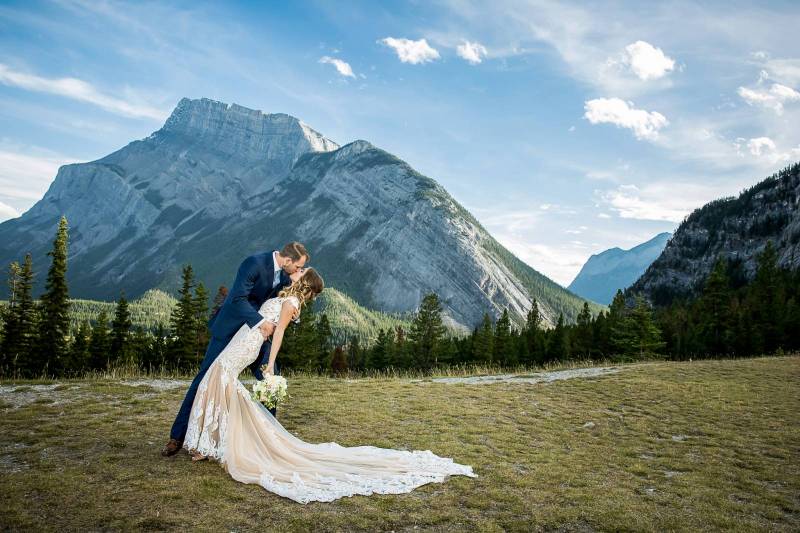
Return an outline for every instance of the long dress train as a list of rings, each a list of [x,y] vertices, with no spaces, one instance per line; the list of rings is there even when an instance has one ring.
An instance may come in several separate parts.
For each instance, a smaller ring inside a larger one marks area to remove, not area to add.
[[[470,466],[456,463],[451,459],[437,456],[430,451],[408,451],[367,446],[343,447],[334,442],[314,444],[305,442],[288,432],[262,404],[253,400],[247,389],[237,377],[257,356],[263,339],[259,330],[244,324],[212,364],[200,384],[191,411],[184,447],[218,460],[233,478],[241,482],[257,484],[272,492],[301,503],[316,501],[328,502],[342,497],[356,495],[405,493],[427,483],[444,481],[451,475],[477,477]],[[284,296],[267,300],[258,312],[276,324]],[[292,305],[299,306],[298,298],[289,296]]]

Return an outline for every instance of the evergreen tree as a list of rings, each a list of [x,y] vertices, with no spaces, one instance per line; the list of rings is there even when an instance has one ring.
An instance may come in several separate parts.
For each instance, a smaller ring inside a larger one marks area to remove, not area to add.
[[[558,361],[567,359],[570,355],[569,344],[569,340],[564,321],[563,313],[560,313],[555,327],[553,330],[548,348],[548,359]]]
[[[28,376],[40,375],[44,367],[44,363],[37,358],[36,348],[37,342],[37,327],[39,320],[39,310],[32,297],[33,280],[34,278],[31,254],[27,253],[21,267],[16,263],[12,263],[9,269],[9,285],[10,295],[9,304],[6,310],[6,331],[1,349],[5,358],[5,366],[9,374],[20,374]]]
[[[3,331],[3,337],[0,343],[0,374],[7,375],[12,375],[15,368],[16,353],[18,355],[20,339],[20,323],[18,315],[18,308],[20,304],[20,274],[21,268],[18,262],[13,262],[9,265],[8,278],[8,282],[9,297],[8,304],[0,308],[2,313]]]
[[[340,375],[346,373],[348,370],[347,358],[345,354],[342,346],[336,346],[333,352],[331,360],[331,370],[334,375]]]
[[[316,368],[320,371],[326,371],[328,368],[331,346],[330,347],[332,331],[327,315],[323,313],[316,322],[316,341],[317,345],[315,350],[317,357]]]
[[[478,328],[472,346],[473,350],[472,357],[474,362],[490,364],[493,362],[493,345],[494,339],[492,323],[488,313],[484,313],[481,324]]]
[[[395,341],[393,351],[393,358],[391,364],[397,368],[411,368],[411,361],[408,344],[405,331],[401,326],[397,325],[395,332]]]
[[[593,345],[593,339],[592,316],[589,307],[588,302],[584,302],[583,307],[577,318],[577,323],[575,328],[574,341],[574,351],[577,356],[590,359]]]
[[[716,263],[706,282],[702,299],[702,319],[701,328],[706,352],[720,355],[729,353],[733,348],[733,340],[731,306],[731,298],[725,262],[720,258]]]
[[[182,284],[179,294],[178,302],[173,311],[170,322],[172,339],[170,352],[173,366],[183,368],[193,368],[197,360],[196,354],[197,344],[197,333],[195,303],[192,293],[194,286],[194,274],[191,265],[186,265],[182,270]]]
[[[63,372],[66,359],[68,355],[69,337],[69,298],[66,278],[67,264],[68,229],[66,217],[62,216],[60,220],[56,236],[53,242],[53,248],[48,254],[52,259],[51,265],[48,271],[44,292],[40,300],[42,321],[39,331],[39,338],[36,344],[35,365],[35,374],[42,372],[58,375]]]
[[[108,368],[110,361],[110,342],[108,323],[108,314],[103,310],[99,314],[92,330],[89,348],[89,358],[90,368],[94,370],[102,370]]]
[[[626,350],[626,353],[636,353],[640,359],[646,355],[653,355],[665,345],[661,340],[661,333],[659,329],[652,320],[652,313],[650,308],[645,299],[641,296],[637,296],[635,305],[629,317],[630,329],[632,333],[630,337],[633,342],[630,350]]]
[[[389,354],[389,348],[392,340],[387,332],[382,329],[380,329],[375,343],[370,350],[369,355],[368,367],[377,370],[383,370],[388,366]]]
[[[507,309],[504,309],[500,319],[496,322],[493,340],[493,361],[505,366],[516,365],[516,352],[513,351],[511,327],[509,314]]]
[[[542,316],[538,306],[538,301],[534,298],[530,309],[526,317],[526,323],[522,333],[523,341],[523,362],[530,365],[543,363],[545,356],[543,342],[543,331],[541,326]]]
[[[777,266],[777,254],[771,240],[767,244],[757,260],[757,271],[751,292],[752,296],[751,305],[755,312],[755,322],[756,330],[761,334],[756,337],[759,343],[756,347],[765,353],[770,354],[775,352],[779,345],[783,323],[783,313],[784,305],[779,288],[780,278]]]
[[[417,313],[412,322],[409,338],[413,357],[416,366],[423,368],[429,368],[434,365],[438,364],[438,358],[440,354],[442,340],[447,331],[442,322],[441,314],[442,310],[438,297],[435,293],[430,293],[424,297]]]
[[[134,362],[141,369],[150,369],[148,362],[153,360],[154,356],[152,352],[154,348],[153,336],[149,334],[145,330],[141,325],[137,325],[129,335],[127,352],[132,354],[129,361]]]
[[[195,294],[193,299],[195,324],[195,335],[196,344],[194,350],[194,360],[193,365],[199,366],[203,359],[210,339],[210,332],[208,326],[209,317],[208,302],[208,293],[203,283],[199,282],[195,288]]]
[[[630,336],[630,324],[628,320],[628,312],[624,296],[621,290],[618,290],[613,299],[607,315],[610,355],[630,353],[633,345]]]
[[[69,374],[77,374],[88,369],[89,365],[90,354],[89,350],[91,333],[91,328],[87,320],[81,323],[70,347],[68,362],[65,369]]]
[[[130,363],[134,354],[132,354],[129,348],[129,337],[132,324],[128,303],[124,295],[124,291],[122,291],[115,307],[115,315],[112,324],[109,357],[112,362],[116,364],[121,363]]]
[[[347,369],[355,371],[364,369],[364,355],[359,336],[353,336],[350,340],[348,347],[346,356],[347,364]]]
[[[212,304],[211,317],[215,317],[222,305],[223,305],[228,293],[228,289],[222,284],[218,289]]]

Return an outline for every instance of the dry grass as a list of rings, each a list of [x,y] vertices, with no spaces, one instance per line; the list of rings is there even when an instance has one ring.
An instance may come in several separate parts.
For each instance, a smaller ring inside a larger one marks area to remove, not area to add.
[[[297,504],[255,486],[236,483],[215,463],[192,464],[185,452],[169,460],[158,455],[184,390],[125,385],[121,379],[100,378],[54,382],[0,382],[2,429],[0,433],[0,525],[7,530],[345,530],[569,530],[800,530],[799,356],[625,365],[619,374],[538,384],[450,385],[392,377],[333,379],[300,374],[290,379],[292,400],[278,411],[278,418],[288,429],[307,441],[429,450],[473,466],[479,478],[454,477],[442,484],[429,484],[409,494],[345,498],[332,503]]]

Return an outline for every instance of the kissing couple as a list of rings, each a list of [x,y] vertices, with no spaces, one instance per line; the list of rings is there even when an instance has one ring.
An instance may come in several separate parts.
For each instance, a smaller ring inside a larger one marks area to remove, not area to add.
[[[291,241],[281,249],[249,256],[240,265],[234,283],[218,312],[209,322],[211,338],[199,371],[190,386],[172,427],[169,441],[161,454],[171,457],[184,448],[191,452],[193,460],[214,459],[237,481],[259,485],[271,492],[301,503],[316,501],[329,502],[345,496],[404,493],[431,482],[442,482],[452,475],[476,477],[471,466],[456,463],[450,458],[439,457],[429,450],[409,451],[368,446],[343,447],[334,442],[314,444],[300,440],[284,428],[275,417],[275,409],[269,410],[255,399],[237,377],[248,366],[258,380],[263,379],[262,366],[268,374],[278,372],[277,358],[287,326],[324,290],[323,278],[312,268],[306,268],[311,256],[301,243]]]

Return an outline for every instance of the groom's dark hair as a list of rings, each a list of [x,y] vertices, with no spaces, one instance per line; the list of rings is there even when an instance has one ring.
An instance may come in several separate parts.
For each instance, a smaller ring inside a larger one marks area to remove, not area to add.
[[[281,256],[288,257],[294,261],[299,261],[302,256],[306,256],[306,261],[310,261],[310,256],[307,251],[304,245],[298,242],[294,241],[285,245],[280,252]]]

